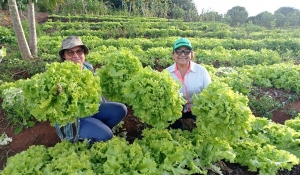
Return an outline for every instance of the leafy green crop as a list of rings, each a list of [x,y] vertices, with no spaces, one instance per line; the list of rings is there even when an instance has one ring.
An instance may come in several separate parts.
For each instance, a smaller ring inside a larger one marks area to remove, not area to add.
[[[0,172],[2,175],[23,174],[31,174],[42,175],[41,169],[44,167],[46,162],[50,160],[47,149],[44,145],[37,145],[39,146],[32,145],[34,146],[30,146],[27,150],[17,154],[15,156],[11,157],[8,158],[6,167],[5,168],[2,172]]]
[[[6,56],[6,48],[1,48],[0,51],[0,61],[1,63],[1,59]]]
[[[18,81],[8,83],[6,82],[0,85],[0,96],[3,100],[2,105],[1,103],[2,108],[6,111],[6,118],[8,119],[9,123],[13,125],[15,128],[15,134],[17,134],[22,131],[24,127],[31,127],[35,125],[34,117],[31,115],[29,109],[28,111],[27,103],[25,103],[25,101],[21,87],[24,81],[23,79],[19,79]]]
[[[151,158],[155,161],[157,165],[157,169],[155,174],[170,174],[167,172],[172,172],[171,174],[183,175],[190,174],[198,173],[205,174],[206,170],[205,167],[201,166],[203,163],[199,158],[195,151],[195,147],[192,145],[192,141],[184,137],[181,130],[163,130],[154,128],[152,129],[147,129],[143,130],[143,140],[135,140],[134,143],[138,143],[143,149],[150,153]]]
[[[54,63],[47,65],[48,69],[43,73],[37,74],[30,79],[24,82],[22,86],[24,96],[28,104],[28,108],[33,116],[40,121],[44,121],[49,120],[52,125],[59,122],[62,126],[68,122],[74,122],[77,117],[82,118],[93,114],[98,111],[99,104],[101,101],[100,95],[101,95],[100,81],[99,77],[95,76],[88,70],[81,70],[79,65],[69,62],[65,62],[61,63]]]
[[[150,152],[142,149],[140,145],[135,143],[130,144],[123,138],[114,137],[114,138],[106,142],[99,142],[93,145],[91,149],[91,155],[92,157],[91,162],[96,165],[94,167],[94,172],[98,174],[114,175],[117,174],[130,174],[134,175],[143,174],[147,175],[156,174],[156,164],[152,157],[150,156]]]
[[[86,174],[93,175],[92,165],[90,161],[90,158],[88,149],[88,145],[87,141],[81,142],[74,144],[68,141],[65,140],[61,142],[52,147],[47,150],[50,158],[51,158],[51,161],[46,162],[44,167],[44,169],[40,171],[44,173],[42,174]]]
[[[288,126],[272,122],[269,123],[269,124],[262,127],[252,132],[251,137],[252,138],[256,140],[256,142],[267,143],[277,147],[277,149],[288,151],[293,154],[299,158],[300,158],[300,151],[299,147],[300,143],[300,132],[295,131],[294,129]]]
[[[186,101],[179,95],[180,84],[174,80],[166,70],[159,72],[154,70],[149,67],[146,67],[132,78],[130,81],[125,82],[123,92],[125,98],[127,98],[128,104],[131,105],[135,115],[142,119],[146,123],[151,125],[156,128],[164,128],[171,124],[177,119],[181,117],[182,106]]]
[[[101,81],[100,84],[102,91],[103,95],[109,97],[109,100],[114,101],[126,103],[129,101],[127,99],[123,97],[122,90],[124,83],[125,82],[131,79],[138,71],[142,70],[142,65],[138,58],[138,57],[132,55],[130,51],[126,50],[122,50],[113,54],[110,54],[107,59],[107,64],[101,67],[103,68],[95,70],[95,75],[100,77]]]
[[[236,161],[242,165],[248,166],[250,171],[255,171],[259,170],[259,175],[269,175],[271,174],[275,175],[278,170],[286,169],[290,170],[295,165],[299,163],[299,159],[294,155],[287,151],[278,149],[274,146],[269,144],[262,144],[257,142],[250,139],[244,139],[232,144],[233,147],[237,154]]]
[[[219,80],[227,84],[228,84],[228,86],[232,87],[233,91],[236,91],[241,93],[245,95],[247,95],[250,93],[252,86],[252,79],[246,74],[239,73],[237,70],[231,67],[221,67],[216,70],[215,75],[219,77]]]
[[[296,118],[285,121],[285,125],[292,128],[298,132],[300,132],[300,114],[298,114],[298,116]]]
[[[35,125],[34,118],[30,113],[30,112],[27,108],[23,94],[21,88],[11,87],[4,90],[3,93],[4,98],[3,99],[2,107],[7,113],[7,119],[16,127],[15,131],[15,135],[22,131],[23,127],[31,127]]]
[[[241,94],[234,92],[227,84],[217,81],[215,81],[211,84],[199,94],[193,96],[194,106],[191,107],[193,112],[197,117],[197,129],[200,133],[204,133],[208,137],[216,137],[227,140],[230,142],[237,138],[246,136],[247,132],[251,130],[250,122],[252,117],[254,118],[248,105],[248,101],[247,97]]]

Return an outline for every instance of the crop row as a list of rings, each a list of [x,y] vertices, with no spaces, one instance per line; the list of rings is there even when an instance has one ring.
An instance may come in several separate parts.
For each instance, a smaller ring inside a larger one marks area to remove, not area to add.
[[[186,22],[179,20],[169,20],[162,18],[158,20],[155,18],[142,18],[132,17],[124,18],[101,16],[94,17],[92,16],[77,17],[79,16],[59,17],[53,15],[49,17],[49,21],[43,24],[41,27],[49,32],[57,31],[58,32],[72,28],[78,30],[94,30],[109,33],[111,28],[114,31],[115,35],[101,35],[101,33],[96,33],[107,39],[108,36],[117,37],[129,37],[131,38],[144,36],[153,38],[153,37],[176,36],[204,37],[217,38],[225,38],[248,39],[255,39],[255,40],[267,38],[300,38],[299,29],[278,29],[266,30],[265,28],[249,24],[245,27],[233,28],[228,25],[221,23],[191,22]],[[163,30],[160,33],[156,34],[156,30]]]
[[[246,65],[250,65],[265,64],[269,65],[281,62],[283,61],[282,57],[278,54],[278,50],[273,50],[269,48],[271,41],[267,40],[257,41],[247,41],[233,40],[227,39],[225,40],[219,39],[191,38],[196,55],[196,61],[202,63],[218,67],[225,66],[236,66],[240,67]],[[132,39],[109,39],[105,40],[94,36],[82,36],[82,38],[91,51],[90,55],[86,57],[88,61],[95,65],[101,65],[105,64],[105,60],[109,58],[112,53],[121,49],[131,51],[133,55],[137,56],[143,64],[145,66],[152,66],[150,67],[158,66],[164,68],[173,63],[171,57],[172,47],[172,43],[175,38],[151,39],[140,38]],[[57,56],[57,51],[59,50],[62,37],[58,36],[54,37],[44,36],[39,38],[39,42],[38,45],[40,49],[39,52],[40,57],[45,60],[56,60]],[[295,54],[298,55],[299,53],[290,53],[290,57],[296,57]],[[300,39],[298,43],[294,45],[300,45]],[[259,50],[258,47],[260,42],[261,47]],[[288,45],[288,41],[281,41],[284,42]],[[278,40],[274,40],[274,42],[281,42]],[[258,49],[251,49],[251,46],[256,48]]]

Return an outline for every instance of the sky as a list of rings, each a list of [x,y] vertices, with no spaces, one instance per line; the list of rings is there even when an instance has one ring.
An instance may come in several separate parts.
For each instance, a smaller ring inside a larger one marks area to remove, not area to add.
[[[207,11],[215,11],[219,13],[220,14],[226,14],[228,10],[229,10],[233,7],[238,6],[245,7],[246,11],[248,12],[248,16],[255,16],[260,13],[264,11],[267,11],[273,14],[274,14],[275,11],[281,7],[292,7],[300,10],[300,1],[298,0],[193,0],[196,5],[197,8],[199,13],[201,14],[202,10]]]

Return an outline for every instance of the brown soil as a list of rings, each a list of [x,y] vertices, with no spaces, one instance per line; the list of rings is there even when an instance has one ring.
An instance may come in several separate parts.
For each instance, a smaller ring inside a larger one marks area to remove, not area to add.
[[[0,13],[0,25],[3,26],[11,27],[13,26],[9,11],[10,10],[1,10]],[[45,22],[48,21],[48,14],[46,13],[37,12],[35,15],[36,19],[36,23],[37,21],[40,25],[41,24]],[[19,13],[19,14],[21,18],[21,20],[26,20],[27,17],[25,12],[21,13]]]
[[[8,136],[12,138],[13,140],[9,145],[5,146],[0,146],[0,171],[4,168],[8,157],[12,156],[20,152],[28,149],[32,145],[44,145],[47,147],[51,147],[60,141],[55,131],[54,127],[50,126],[49,122],[37,122],[35,126],[31,128],[26,128],[18,134],[14,134],[15,128],[10,125],[6,118],[4,111],[0,111],[0,134],[5,132]],[[133,111],[129,109],[129,114],[125,117],[123,127],[127,132],[127,140],[132,142],[132,140],[140,137],[143,128],[143,124],[133,115]],[[220,161],[219,163],[224,175],[256,175],[257,173],[247,171],[247,167],[239,166],[241,165],[235,164],[226,163]],[[290,119],[292,116],[286,113],[287,108],[293,109],[299,112],[300,110],[300,100],[296,100],[288,105],[283,109],[277,110],[272,113],[273,115],[272,120],[278,123],[284,124],[284,121]],[[9,15],[9,11],[5,10],[0,13],[0,26],[12,26],[11,19]],[[278,175],[300,175],[300,166],[295,166],[291,172],[283,171],[278,173]],[[36,13],[36,21],[40,24],[48,20],[48,13]],[[216,173],[210,172],[211,175]],[[1,98],[0,103],[1,105]]]

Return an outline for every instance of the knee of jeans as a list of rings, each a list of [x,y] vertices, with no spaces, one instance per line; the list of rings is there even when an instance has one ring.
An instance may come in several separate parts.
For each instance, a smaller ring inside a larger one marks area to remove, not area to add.
[[[122,104],[120,108],[121,108],[122,115],[125,117],[127,115],[128,111],[127,106],[124,104]]]
[[[102,133],[101,136],[100,134],[98,138],[94,138],[94,141],[107,141],[113,138],[113,133],[111,132],[109,133]]]
[[[125,117],[127,115],[128,111],[127,106],[125,104],[119,103],[120,104],[113,106],[115,107],[111,109],[115,116]]]

